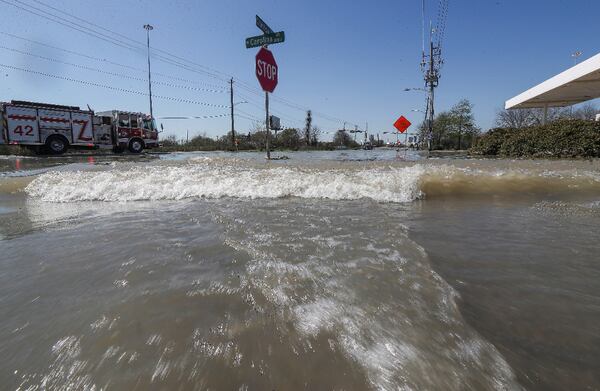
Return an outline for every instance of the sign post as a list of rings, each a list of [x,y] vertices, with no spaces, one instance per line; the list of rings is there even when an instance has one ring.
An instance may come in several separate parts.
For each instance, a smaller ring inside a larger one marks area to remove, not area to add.
[[[269,50],[264,47],[262,47],[256,55],[256,75],[260,85],[265,92],[265,104],[266,118],[265,122],[266,128],[266,139],[267,159],[270,159],[270,140],[269,93],[272,93],[278,84],[278,67],[273,55]]]
[[[405,116],[400,116],[396,121],[393,126],[399,131],[397,132],[403,133],[411,126],[411,122],[404,117]]]
[[[411,126],[411,122],[403,116],[401,116],[395,121],[394,126],[398,131],[400,133],[404,133]],[[405,158],[406,156],[406,152],[408,148],[407,145],[408,133],[405,133]]]
[[[270,44],[281,43],[285,41],[285,34],[283,31],[275,32],[256,14],[256,25],[263,33],[263,35],[246,38],[246,48],[262,47],[256,55],[255,67],[256,65],[256,76],[262,88],[265,92],[265,110],[266,114],[265,118],[266,138],[267,159],[270,160],[270,127],[269,104],[269,93],[272,93],[278,84],[278,66],[272,53],[266,48]]]
[[[266,127],[266,142],[267,160],[271,160],[270,151],[270,134],[269,113],[269,92],[265,91],[265,103],[266,119],[265,123]]]

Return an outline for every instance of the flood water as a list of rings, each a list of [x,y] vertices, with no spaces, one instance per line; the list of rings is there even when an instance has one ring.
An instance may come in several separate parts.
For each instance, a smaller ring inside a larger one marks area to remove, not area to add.
[[[0,389],[10,390],[600,390],[600,161],[538,161],[423,159],[412,152],[381,151],[287,152],[288,160],[266,162],[260,153],[196,153],[141,157],[63,158],[0,158]]]

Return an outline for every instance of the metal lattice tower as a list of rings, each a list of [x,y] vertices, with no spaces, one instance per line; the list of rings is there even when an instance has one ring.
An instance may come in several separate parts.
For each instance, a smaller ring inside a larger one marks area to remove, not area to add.
[[[448,9],[448,0],[439,0],[436,28],[434,29],[430,22],[429,35],[429,53],[425,54],[425,45],[423,41],[423,49],[421,67],[424,75],[425,87],[427,91],[426,109],[425,118],[427,129],[427,144],[428,150],[431,150],[433,145],[433,130],[435,114],[435,89],[439,86],[440,71],[444,62],[442,58],[442,43],[445,32],[446,20]],[[423,10],[423,30],[425,23],[425,14],[424,10],[425,0],[422,0]]]

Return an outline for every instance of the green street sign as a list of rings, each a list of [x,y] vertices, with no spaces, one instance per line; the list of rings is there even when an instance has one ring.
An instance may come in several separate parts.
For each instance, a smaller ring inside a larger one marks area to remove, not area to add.
[[[264,34],[273,34],[274,32],[257,14],[256,16],[256,24],[259,29],[262,30]]]
[[[250,48],[259,47],[265,45],[281,43],[285,41],[285,33],[283,31],[270,34],[266,34],[258,36],[251,37],[246,39],[246,48]]]

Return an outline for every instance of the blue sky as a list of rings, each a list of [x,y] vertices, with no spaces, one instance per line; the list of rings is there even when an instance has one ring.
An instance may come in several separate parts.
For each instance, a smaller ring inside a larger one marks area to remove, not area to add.
[[[411,110],[424,108],[424,93],[402,91],[408,87],[423,87],[419,65],[421,54],[421,0],[371,1],[281,1],[267,0],[239,1],[45,0],[1,0],[0,5],[0,64],[142,93],[146,93],[146,53],[142,50],[129,50],[9,5],[13,3],[44,15],[57,14],[89,32],[87,23],[66,14],[73,15],[142,43],[146,40],[142,24],[151,23],[155,28],[151,34],[151,46],[206,67],[193,72],[153,58],[154,81],[170,84],[154,84],[153,94],[209,104],[203,105],[155,98],[154,116],[224,116],[219,118],[192,120],[163,120],[166,133],[184,137],[188,129],[193,134],[221,135],[229,130],[228,108],[227,74],[244,84],[236,84],[236,100],[250,102],[236,106],[244,117],[237,118],[236,129],[245,132],[253,127],[252,118],[264,118],[264,99],[254,75],[254,56],[257,49],[245,49],[245,37],[259,34],[254,18],[257,13],[276,31],[285,30],[287,42],[271,47],[279,66],[280,81],[271,102],[273,114],[281,116],[284,126],[302,127],[306,107],[316,112],[313,123],[329,133],[341,127],[344,120],[363,127],[367,121],[371,132],[391,131],[394,120],[402,113],[416,124],[422,120],[422,114]],[[582,60],[598,53],[600,3],[596,0],[563,1],[559,0],[488,0],[467,1],[450,0],[443,54],[445,60],[437,96],[437,111],[448,109],[461,98],[469,98],[475,106],[476,121],[484,130],[492,126],[495,114],[507,99],[573,65],[572,52],[583,51]],[[147,96],[78,83],[0,66],[0,100],[20,99],[91,107],[98,111],[116,108],[148,112]],[[427,19],[436,19],[438,0],[426,0]],[[78,54],[105,59],[131,68],[94,60]],[[42,46],[4,34],[5,33],[47,44]],[[132,42],[104,30],[106,34],[126,43]],[[192,86],[194,90],[175,88],[173,84]],[[40,58],[17,52],[13,49],[45,57]],[[47,8],[44,4],[60,9],[63,13]],[[50,46],[71,50],[77,54],[59,50]]]

